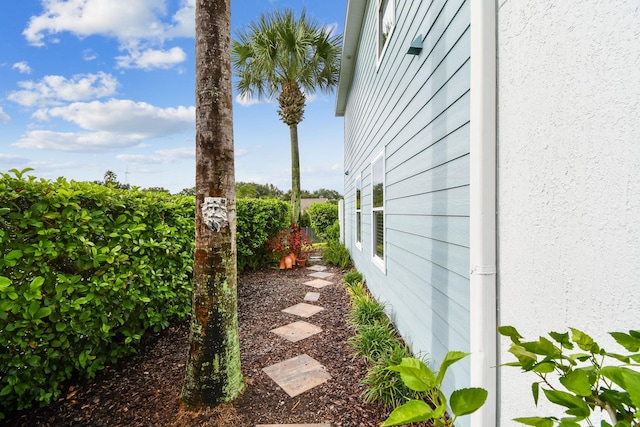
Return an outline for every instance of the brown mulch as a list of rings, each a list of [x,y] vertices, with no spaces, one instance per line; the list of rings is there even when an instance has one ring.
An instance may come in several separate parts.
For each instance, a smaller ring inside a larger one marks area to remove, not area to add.
[[[182,427],[253,427],[258,424],[329,423],[334,427],[377,426],[387,417],[388,411],[376,404],[365,404],[360,396],[364,389],[360,382],[366,372],[366,365],[360,358],[354,358],[346,340],[355,332],[346,324],[348,297],[341,284],[342,271],[334,267],[327,267],[334,274],[333,284],[318,290],[303,284],[311,271],[304,268],[284,271],[269,269],[241,273],[238,282],[240,336],[243,374],[246,386],[241,396],[229,404],[195,413],[185,411],[180,404],[179,395],[183,379],[188,341],[188,322],[183,321],[158,334],[145,337],[138,354],[104,370],[93,379],[67,385],[61,399],[50,406],[13,415],[0,423],[1,427],[52,427],[56,426],[129,427],[165,426]],[[324,365],[332,377],[329,381],[292,399],[261,370],[265,367],[305,353]],[[321,292],[318,304],[326,309],[306,320],[322,328],[323,332],[293,344],[268,331],[301,319],[279,311],[302,301],[307,291]]]

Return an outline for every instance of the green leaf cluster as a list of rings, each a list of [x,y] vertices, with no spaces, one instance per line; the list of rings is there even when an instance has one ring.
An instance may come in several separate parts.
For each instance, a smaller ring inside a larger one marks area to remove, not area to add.
[[[315,203],[310,205],[307,211],[309,215],[309,219],[311,226],[319,237],[326,239],[328,238],[327,233],[327,229],[333,225],[338,219],[338,206],[331,203]]]
[[[592,425],[590,417],[595,410],[606,412],[612,424],[602,421],[601,427],[625,427],[636,426],[640,420],[640,373],[637,369],[640,363],[640,331],[632,330],[628,333],[614,332],[609,333],[619,345],[630,353],[626,354],[608,352],[603,348],[590,336],[578,329],[570,328],[570,333],[549,332],[550,339],[541,336],[537,341],[526,341],[514,327],[504,325],[498,329],[500,334],[511,339],[510,351],[517,360],[506,365],[520,368],[524,372],[533,372],[539,379],[531,384],[534,403],[538,403],[541,389],[547,400],[562,407],[566,416],[559,418],[551,416],[547,417],[522,417],[514,420],[526,425],[550,427],[556,424],[562,427],[579,426],[582,421]]]
[[[275,199],[237,199],[237,229],[236,233],[238,269],[250,268],[254,269],[271,261],[270,254],[266,249],[266,244],[269,239],[275,236],[289,225],[290,215],[290,207],[288,203]]]
[[[172,319],[185,317],[190,311],[194,234],[194,200],[190,197],[171,196],[165,193],[120,190],[95,184],[70,181],[60,178],[54,181],[26,177],[23,170],[0,174],[0,328],[0,407],[8,411],[51,402],[59,396],[61,383],[75,374],[91,377],[106,365],[133,351],[146,330],[157,331],[167,326]]]

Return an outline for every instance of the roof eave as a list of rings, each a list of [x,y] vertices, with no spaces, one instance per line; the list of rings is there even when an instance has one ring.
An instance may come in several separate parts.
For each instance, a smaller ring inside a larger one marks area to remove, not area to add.
[[[340,73],[336,98],[336,107],[335,114],[340,117],[344,116],[348,96],[354,73],[356,56],[360,40],[366,5],[366,0],[348,0],[343,39]]]

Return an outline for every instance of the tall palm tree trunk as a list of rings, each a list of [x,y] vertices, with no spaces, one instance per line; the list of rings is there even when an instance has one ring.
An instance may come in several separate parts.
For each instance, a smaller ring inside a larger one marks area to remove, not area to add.
[[[190,340],[186,371],[181,398],[190,407],[212,406],[234,399],[243,387],[240,360],[237,311],[236,223],[231,75],[230,58],[230,0],[196,0],[196,235]]]
[[[292,218],[292,224],[298,225],[301,214],[301,195],[300,172],[299,150],[298,139],[297,124],[291,124],[289,127],[290,131],[291,149],[292,179],[291,206]]]

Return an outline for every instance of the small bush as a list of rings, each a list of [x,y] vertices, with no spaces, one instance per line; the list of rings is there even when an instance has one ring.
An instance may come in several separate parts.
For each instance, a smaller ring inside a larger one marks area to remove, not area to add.
[[[323,251],[323,258],[327,263],[338,266],[345,269],[351,265],[351,259],[349,251],[343,244],[339,242],[340,230],[339,221],[335,221],[333,225],[327,228],[326,233],[327,238],[326,247]]]
[[[398,341],[394,331],[387,322],[375,322],[377,323],[363,325],[359,328],[357,334],[349,338],[348,343],[355,350],[354,358],[358,356],[362,357],[371,363],[375,363],[376,361],[381,359],[383,355],[389,351]]]
[[[363,329],[364,327],[378,323],[383,324],[388,327],[390,322],[385,312],[385,306],[377,301],[373,298],[367,295],[358,295],[352,299],[352,309],[349,315],[348,320],[351,325],[359,331]]]
[[[374,362],[368,370],[366,376],[362,382],[367,388],[363,393],[362,397],[365,402],[370,403],[381,402],[386,408],[393,408],[405,402],[409,398],[417,399],[421,398],[421,394],[413,391],[406,386],[401,379],[400,373],[388,369],[388,367],[400,364],[404,358],[412,357],[411,351],[407,346],[397,341]]]
[[[352,286],[359,282],[363,282],[363,277],[361,273],[354,269],[346,273],[343,278],[344,281],[347,285]]]
[[[309,216],[309,221],[311,226],[319,237],[326,239],[328,239],[327,233],[327,229],[333,225],[338,219],[338,206],[330,203],[315,203],[310,206],[307,211]]]

